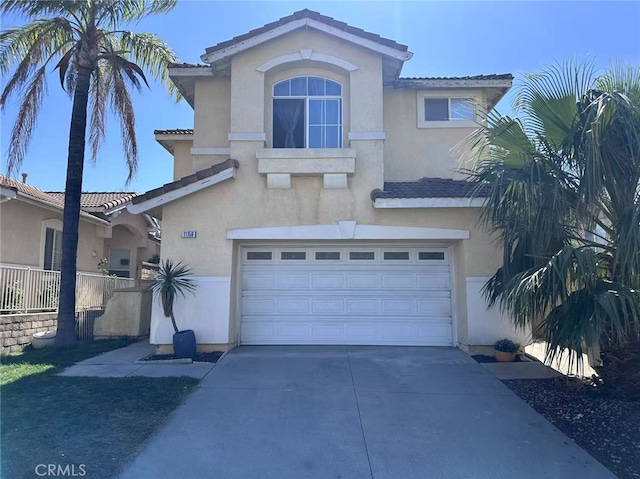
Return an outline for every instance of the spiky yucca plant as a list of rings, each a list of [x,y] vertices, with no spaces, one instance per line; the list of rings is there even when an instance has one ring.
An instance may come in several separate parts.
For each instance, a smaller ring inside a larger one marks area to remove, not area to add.
[[[175,300],[178,295],[185,297],[187,292],[195,294],[197,286],[193,280],[189,277],[192,273],[191,269],[181,262],[175,263],[169,259],[165,259],[160,265],[158,272],[155,279],[150,286],[151,290],[160,297],[164,315],[171,319],[175,334],[179,332],[175,319],[173,309]]]

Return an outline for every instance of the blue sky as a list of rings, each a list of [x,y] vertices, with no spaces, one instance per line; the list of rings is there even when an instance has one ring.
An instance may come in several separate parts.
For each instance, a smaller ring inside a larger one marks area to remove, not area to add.
[[[165,16],[145,20],[134,29],[158,34],[174,49],[182,61],[199,62],[204,49],[304,8],[308,8],[407,45],[414,56],[403,68],[402,76],[452,76],[511,72],[518,78],[522,72],[535,72],[550,63],[568,58],[591,59],[600,70],[618,60],[640,65],[640,2],[578,2],[560,1],[519,2],[460,1],[438,2],[294,2],[222,2],[181,0],[175,10]],[[96,165],[85,165],[83,191],[146,191],[172,180],[172,157],[153,138],[153,129],[188,128],[193,126],[193,110],[185,103],[175,104],[158,84],[151,88],[133,96],[138,119],[136,129],[139,147],[139,170],[136,178],[126,187],[127,171],[122,157],[118,124],[114,120],[109,123],[106,141],[101,150]],[[64,190],[71,101],[60,89],[56,75],[52,73],[36,131],[21,170],[29,174],[29,183],[45,190]],[[7,106],[1,118],[1,141],[4,169],[9,134],[16,112],[15,103]],[[17,23],[13,18],[2,18],[2,29]],[[509,111],[509,96],[497,107],[501,111]]]

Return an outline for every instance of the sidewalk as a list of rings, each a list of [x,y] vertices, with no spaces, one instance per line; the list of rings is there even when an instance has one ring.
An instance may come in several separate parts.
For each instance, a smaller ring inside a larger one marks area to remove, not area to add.
[[[58,375],[63,376],[106,377],[114,377],[119,378],[133,376],[156,377],[173,377],[186,376],[201,379],[211,371],[216,363],[205,363],[195,362],[191,364],[138,364],[137,361],[155,352],[155,346],[149,344],[148,340],[143,340],[123,348],[107,352],[100,355],[80,362],[67,368]]]

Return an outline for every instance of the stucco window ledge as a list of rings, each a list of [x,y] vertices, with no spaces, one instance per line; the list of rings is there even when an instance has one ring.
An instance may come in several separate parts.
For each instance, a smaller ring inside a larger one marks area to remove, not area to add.
[[[275,149],[262,149],[257,151],[256,156],[258,160],[258,170],[260,174],[287,174],[295,176],[321,176],[327,174],[353,174],[355,170],[356,149],[347,148],[325,149],[295,149],[277,148]]]

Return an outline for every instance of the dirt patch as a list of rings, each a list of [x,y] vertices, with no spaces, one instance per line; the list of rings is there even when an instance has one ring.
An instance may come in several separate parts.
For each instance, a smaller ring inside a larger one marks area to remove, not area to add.
[[[590,454],[622,479],[640,479],[640,401],[624,401],[611,397],[594,387],[591,381],[565,377],[553,379],[527,380],[503,380],[505,385]]]

